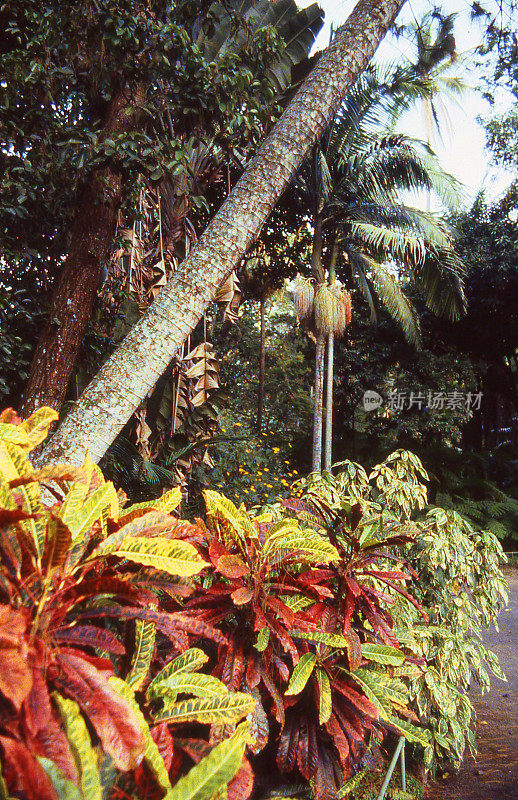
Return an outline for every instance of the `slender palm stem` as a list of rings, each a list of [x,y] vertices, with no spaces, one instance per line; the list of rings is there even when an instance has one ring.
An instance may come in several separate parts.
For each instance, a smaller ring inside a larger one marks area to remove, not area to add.
[[[265,342],[266,338],[265,319],[265,306],[266,300],[263,294],[260,299],[260,343],[258,387],[258,398],[256,428],[259,433],[261,431],[264,405],[265,364]]]
[[[334,369],[334,334],[332,333],[327,336],[327,365],[326,388],[325,419],[324,456],[324,469],[330,470],[332,462],[332,437],[333,415],[333,391]],[[339,251],[338,236],[335,234],[332,247],[329,268],[329,284],[334,285],[336,278],[336,267]]]
[[[322,467],[322,429],[323,407],[324,367],[325,345],[325,338],[320,332],[317,336],[315,358],[315,376],[314,399],[313,434],[313,447],[312,472],[320,472]]]

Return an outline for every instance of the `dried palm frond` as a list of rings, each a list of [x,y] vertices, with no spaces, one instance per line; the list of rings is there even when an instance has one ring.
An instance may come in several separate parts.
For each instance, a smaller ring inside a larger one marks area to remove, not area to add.
[[[334,330],[331,332],[336,336],[342,336],[351,322],[352,309],[350,293],[336,284],[329,286],[329,290],[336,299],[335,320]]]
[[[300,321],[305,322],[309,321],[313,316],[315,295],[315,287],[312,279],[301,279],[295,290],[293,299],[296,311]]]

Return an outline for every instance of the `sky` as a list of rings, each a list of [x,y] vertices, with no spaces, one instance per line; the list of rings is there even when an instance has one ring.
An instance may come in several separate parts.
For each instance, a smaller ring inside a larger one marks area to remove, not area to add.
[[[469,206],[480,190],[484,189],[487,199],[495,199],[503,193],[514,176],[492,163],[490,154],[485,147],[485,131],[476,118],[489,119],[496,112],[476,88],[482,84],[483,76],[479,68],[475,67],[472,56],[482,37],[480,25],[470,19],[470,0],[443,0],[442,9],[447,13],[456,13],[455,36],[459,58],[455,64],[454,74],[459,74],[468,88],[458,100],[446,102],[441,121],[442,137],[434,137],[431,143],[440,159],[444,169],[458,178],[465,187],[466,205]],[[319,0],[325,12],[325,25],[316,42],[316,49],[323,49],[328,43],[331,23],[335,28],[343,23],[355,4],[352,0]],[[380,46],[375,57],[377,61],[390,61],[408,58],[414,53],[411,43],[402,38],[387,37]],[[406,114],[398,128],[411,137],[426,139],[426,126],[422,112],[418,108]],[[397,20],[398,24],[419,20],[434,5],[426,0],[408,0]],[[498,111],[504,111],[509,105],[509,99],[501,94]],[[298,4],[305,7],[314,0],[304,0]]]

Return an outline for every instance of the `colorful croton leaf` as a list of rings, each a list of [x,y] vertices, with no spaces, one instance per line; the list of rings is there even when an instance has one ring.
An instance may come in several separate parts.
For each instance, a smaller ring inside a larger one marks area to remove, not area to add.
[[[193,577],[209,566],[195,543],[204,539],[203,529],[172,516],[182,497],[176,488],[154,501],[125,507],[123,498],[87,455],[81,468],[59,463],[34,470],[26,455],[43,440],[56,414],[43,408],[23,423],[11,410],[0,414],[0,755],[5,792],[32,800],[67,798],[74,800],[101,800],[109,773],[115,795],[120,782],[146,780],[146,798],[170,796],[175,782],[186,770],[188,759],[176,758],[166,768],[159,744],[173,735],[174,726],[200,723],[234,725],[252,712],[256,702],[247,694],[232,693],[216,679],[185,670],[187,661],[193,669],[202,662],[190,645],[200,640],[224,646],[226,636],[207,622],[182,613],[180,600],[194,591]],[[223,788],[239,769],[247,735],[244,726],[228,745],[227,765],[202,788],[212,766],[199,762],[188,786],[200,785],[196,797],[204,798]],[[165,685],[159,671],[151,684],[156,694],[140,705],[133,694],[146,686],[158,662],[169,677]],[[182,681],[174,674],[178,660],[184,665]],[[100,754],[111,766],[107,771],[100,768]]]

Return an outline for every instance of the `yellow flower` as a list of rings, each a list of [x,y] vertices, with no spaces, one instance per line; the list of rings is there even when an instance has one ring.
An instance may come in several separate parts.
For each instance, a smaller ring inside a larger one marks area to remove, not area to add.
[[[245,488],[243,491],[245,492],[243,493],[248,493],[248,489]]]
[[[289,465],[290,462],[287,460],[285,460],[284,463],[288,465]]]
[[[266,487],[271,488],[273,488],[273,485],[271,484],[266,484],[265,483]]]
[[[255,490],[255,486],[254,485],[250,485],[250,490]]]
[[[263,474],[262,471],[258,471],[257,473],[258,475],[262,475]]]
[[[222,427],[221,426],[221,430],[224,434],[226,431],[226,429]]]
[[[281,482],[283,485],[287,486],[289,485],[287,481],[283,479]]]
[[[247,448],[245,452],[247,453],[249,453],[252,452],[248,449]]]
[[[278,447],[273,447],[272,450],[274,453],[278,453],[280,452],[280,448]]]
[[[293,470],[293,474],[297,475],[299,474],[297,470]]]
[[[290,443],[288,443],[288,447],[292,448],[292,444]]]
[[[237,425],[235,426],[242,426],[242,423],[238,422],[234,423]]]
[[[264,470],[265,472],[269,472],[269,468],[265,467]]]

